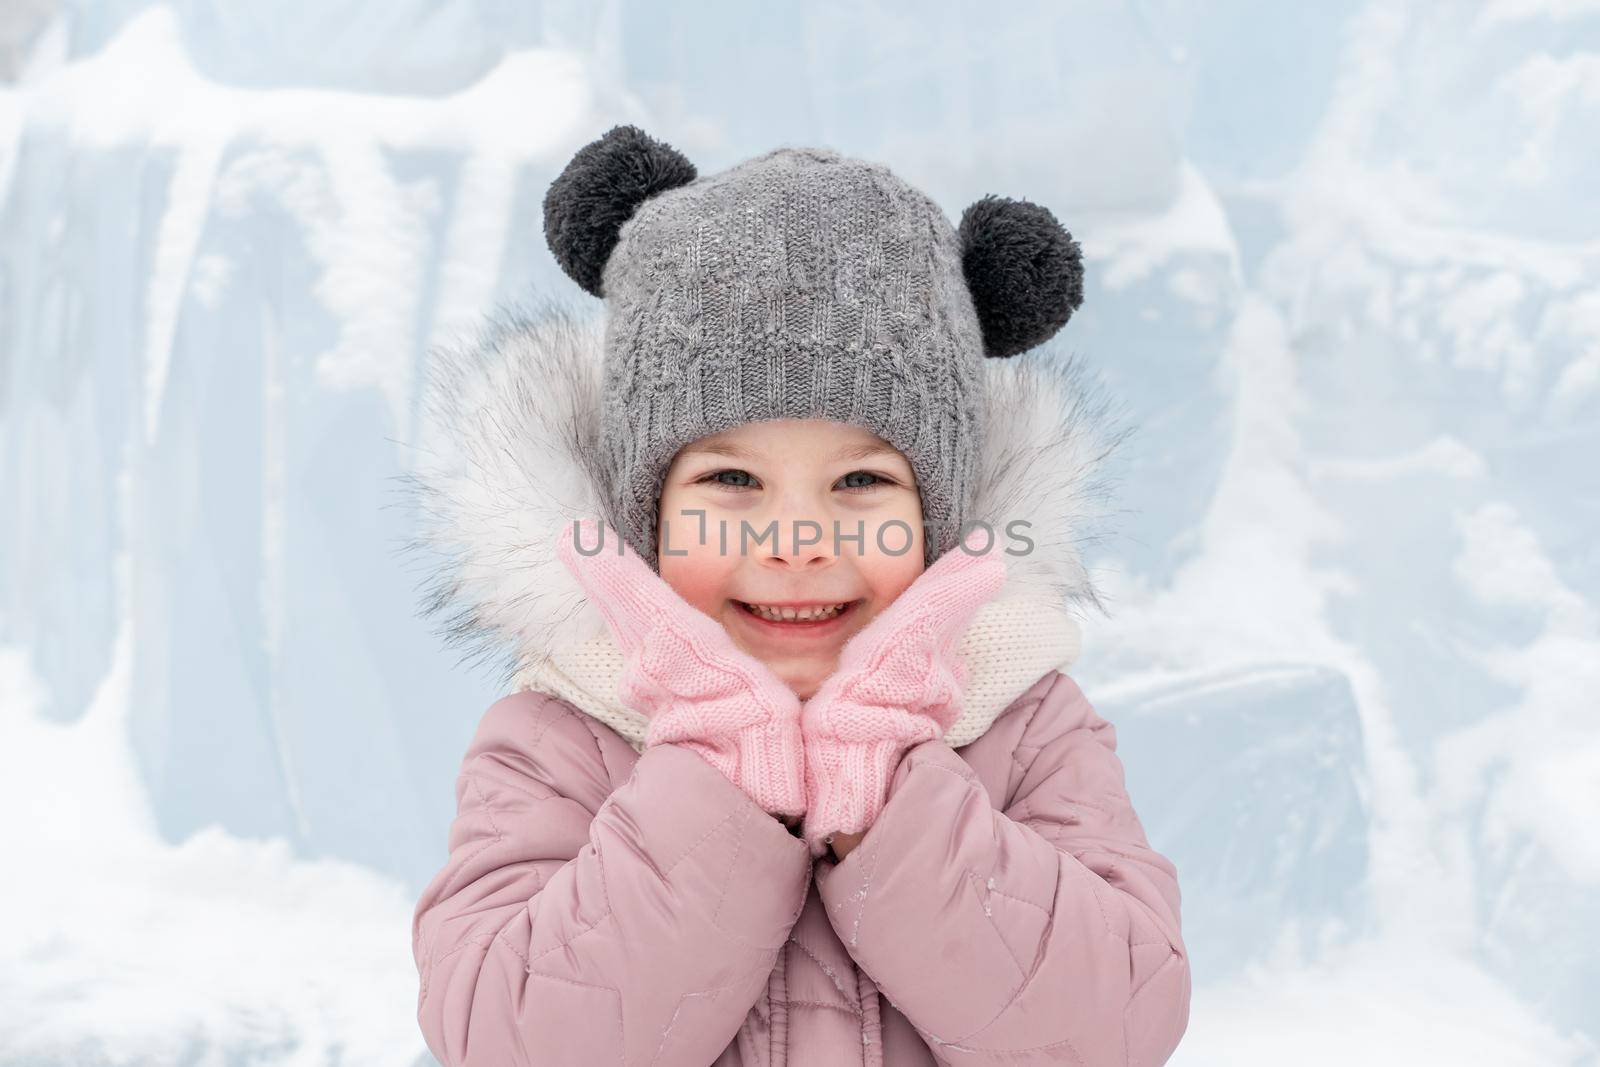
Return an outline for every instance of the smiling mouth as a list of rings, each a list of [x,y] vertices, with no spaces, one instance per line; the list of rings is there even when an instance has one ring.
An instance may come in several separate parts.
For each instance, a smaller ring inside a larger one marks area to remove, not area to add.
[[[853,601],[799,605],[763,605],[733,600],[746,614],[759,621],[777,626],[802,628],[822,626],[849,614],[861,601]]]

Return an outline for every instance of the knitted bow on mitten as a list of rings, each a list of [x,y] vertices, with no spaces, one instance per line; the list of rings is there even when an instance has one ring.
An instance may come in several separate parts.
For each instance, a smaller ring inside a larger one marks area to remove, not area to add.
[[[769,813],[800,816],[805,810],[798,697],[760,661],[738,648],[721,624],[685,601],[612,530],[596,555],[579,554],[571,530],[558,533],[558,556],[602,613],[626,661],[618,692],[622,703],[650,720],[645,746],[677,741],[699,753]],[[597,523],[583,519],[579,535],[585,545],[598,543]]]
[[[831,833],[859,833],[872,825],[885,802],[888,785],[903,753],[917,744],[940,737],[959,715],[967,672],[955,649],[974,615],[1005,584],[1005,565],[997,540],[981,555],[972,547],[956,546],[938,559],[874,619],[844,645],[835,671],[801,709],[801,727],[805,753],[806,813],[803,836],[814,858],[825,853]]]

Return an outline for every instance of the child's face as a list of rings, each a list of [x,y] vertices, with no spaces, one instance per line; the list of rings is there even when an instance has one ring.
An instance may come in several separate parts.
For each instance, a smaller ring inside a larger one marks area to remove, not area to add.
[[[808,699],[835,668],[841,646],[897,597],[924,570],[920,496],[908,460],[882,439],[857,426],[821,419],[752,422],[693,442],[676,455],[666,475],[660,498],[657,550],[661,577],[692,605],[719,621],[742,650],[761,660],[802,699]],[[840,613],[816,620],[772,621],[751,611],[750,605],[847,605]]]

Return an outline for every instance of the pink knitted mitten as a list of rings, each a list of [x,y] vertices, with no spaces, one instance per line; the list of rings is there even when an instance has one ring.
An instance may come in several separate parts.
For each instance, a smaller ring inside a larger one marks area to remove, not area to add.
[[[975,614],[1004,584],[1006,567],[997,538],[985,553],[975,554],[984,534],[974,530],[966,547],[956,546],[938,559],[873,620],[843,646],[836,670],[801,708],[801,726],[805,752],[806,814],[803,836],[814,857],[824,854],[831,833],[857,833],[871,827],[885,802],[888,785],[904,751],[926,740],[939,738],[960,713],[967,670],[955,650]]]
[[[558,533],[558,555],[602,613],[626,661],[618,695],[625,705],[650,719],[646,747],[675,741],[698,752],[765,810],[776,815],[801,815],[805,809],[798,697],[766,665],[738,648],[721,624],[688,603],[608,527],[601,551],[587,557],[577,551],[570,528]],[[578,533],[585,547],[599,542],[599,524],[587,518]]]

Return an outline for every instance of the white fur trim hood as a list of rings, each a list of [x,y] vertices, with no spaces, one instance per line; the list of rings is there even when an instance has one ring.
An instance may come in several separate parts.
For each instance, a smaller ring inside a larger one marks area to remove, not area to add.
[[[411,552],[427,558],[423,612],[438,619],[447,644],[466,649],[469,660],[498,659],[511,686],[552,693],[598,719],[642,749],[648,721],[621,704],[615,693],[623,662],[599,612],[553,553],[553,537],[568,533],[574,519],[604,516],[604,477],[597,460],[604,314],[580,312],[560,298],[545,297],[533,308],[501,310],[473,343],[432,352],[416,464],[403,480],[421,518]],[[944,737],[955,748],[977,739],[1006,706],[1050,669],[1067,669],[1081,650],[1078,616],[1104,605],[1082,561],[1081,549],[1096,539],[1109,494],[1101,463],[1127,433],[1113,431],[1079,364],[1046,346],[1020,356],[987,360],[987,427],[972,518],[989,523],[1006,548],[1007,584],[975,617],[959,647],[970,672],[963,711]],[[1008,524],[1020,519],[1033,548],[1008,533]]]

